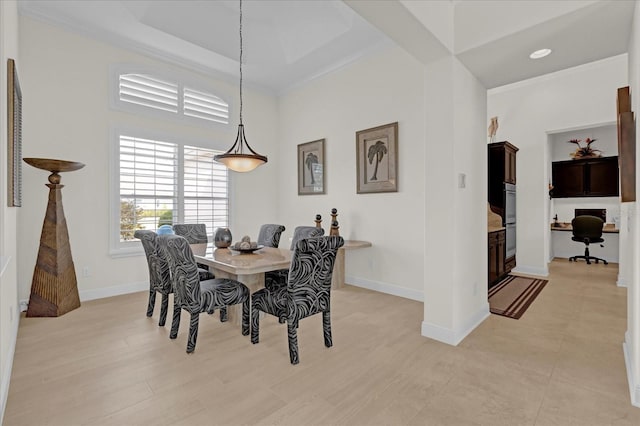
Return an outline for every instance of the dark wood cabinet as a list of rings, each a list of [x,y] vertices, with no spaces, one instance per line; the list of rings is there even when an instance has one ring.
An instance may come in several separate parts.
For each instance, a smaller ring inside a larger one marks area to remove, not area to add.
[[[621,202],[631,202],[636,200],[636,159],[635,136],[635,123],[634,114],[631,109],[631,101],[629,87],[618,88],[617,104],[618,122],[617,120],[618,140],[619,166],[620,170],[620,188]]]
[[[516,184],[516,153],[519,149],[507,141],[493,143],[488,145],[488,200],[495,212],[503,216],[504,208],[504,183]]]
[[[504,180],[506,183],[516,184],[516,150],[518,149],[507,143],[506,142],[504,151],[505,153],[505,176]]]
[[[505,230],[498,230],[500,231],[488,232],[488,283],[490,287],[506,275],[505,268]]]
[[[554,162],[552,165],[552,183],[553,187],[552,194],[554,198],[560,198],[576,196],[582,196],[585,187],[584,174],[584,165],[580,162],[570,161],[566,162]]]
[[[619,196],[619,183],[618,156],[588,159],[561,161],[552,163],[552,181],[553,189],[551,195],[555,198],[588,197],[598,197]]]

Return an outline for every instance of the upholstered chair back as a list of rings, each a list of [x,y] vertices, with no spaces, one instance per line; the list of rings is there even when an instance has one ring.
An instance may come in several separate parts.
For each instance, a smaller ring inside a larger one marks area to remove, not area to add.
[[[323,236],[324,234],[324,229],[318,227],[312,226],[299,226],[294,229],[294,233],[291,244],[290,249],[293,250],[296,246],[297,242],[303,239],[314,237]]]
[[[331,285],[333,269],[338,249],[343,246],[344,242],[343,238],[339,236],[328,236],[324,237],[315,237],[303,239],[297,242],[293,254],[288,278],[287,289],[288,319],[301,319],[315,313],[329,311]]]
[[[285,226],[276,224],[263,224],[260,229],[257,241],[257,245],[263,245],[266,247],[271,247],[278,248],[280,239],[282,233],[285,229]]]
[[[165,254],[167,258],[171,272],[174,291],[174,296],[179,306],[191,313],[196,313],[201,312],[201,308],[200,281],[196,262],[189,244],[187,240],[183,237],[178,235],[163,235],[157,237],[160,248]]]
[[[185,238],[189,244],[195,244],[208,243],[207,233],[205,224],[174,224],[173,227],[175,234],[181,236]]]
[[[602,235],[604,221],[599,217],[588,215],[582,215],[574,218],[572,221],[573,236],[581,239],[588,238],[592,240],[599,239]]]
[[[148,230],[135,230],[134,237],[140,240],[144,249],[148,264],[150,281],[150,284],[153,289],[163,294],[168,294],[172,292],[172,285],[169,267],[166,256],[159,249],[157,240],[158,236],[155,232]]]

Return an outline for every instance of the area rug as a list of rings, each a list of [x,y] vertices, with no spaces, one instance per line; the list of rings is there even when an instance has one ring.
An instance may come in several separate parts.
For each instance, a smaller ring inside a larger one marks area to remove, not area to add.
[[[548,281],[539,279],[529,278],[509,275],[489,290],[489,301],[491,313],[516,319],[520,318],[542,290]]]

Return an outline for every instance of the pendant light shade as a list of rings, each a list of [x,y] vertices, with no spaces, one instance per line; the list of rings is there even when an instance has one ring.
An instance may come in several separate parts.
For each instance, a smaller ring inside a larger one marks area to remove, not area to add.
[[[240,23],[239,27],[240,39],[240,82],[239,86],[240,90],[240,122],[235,142],[229,150],[223,154],[214,156],[214,160],[223,164],[231,170],[239,172],[247,172],[252,170],[268,161],[266,156],[260,155],[253,150],[248,143],[245,136],[242,115],[243,110],[242,85],[243,80],[242,67],[243,49],[242,26],[242,0],[240,0]]]
[[[244,125],[241,123],[238,127],[238,131],[236,140],[234,144],[226,153],[214,156],[215,161],[222,163],[231,170],[239,172],[246,172],[251,171],[268,161],[266,156],[261,155],[257,153],[251,148],[246,140],[244,133]],[[245,152],[244,148],[246,145],[247,151]]]

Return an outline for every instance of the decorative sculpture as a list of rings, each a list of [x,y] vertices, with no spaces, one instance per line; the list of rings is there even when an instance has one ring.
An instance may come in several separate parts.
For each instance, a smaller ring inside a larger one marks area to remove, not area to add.
[[[59,173],[78,170],[84,167],[83,163],[61,160],[37,158],[24,158],[25,162],[34,167],[52,172],[48,178],[49,198],[41,235],[38,255],[33,277],[31,291],[27,313],[27,317],[55,317],[60,316],[80,306],[80,302],[75,271],[69,241],[67,225],[63,210],[61,189],[65,186],[60,184],[61,178]]]
[[[329,235],[332,236],[339,236],[339,228],[337,218],[337,210],[338,209],[334,208],[331,211],[332,220],[331,221],[331,226]]]
[[[315,218],[316,227],[319,228],[321,228],[321,225],[322,219],[320,214],[317,214]]]
[[[498,117],[496,116],[497,117],[492,117],[490,120],[490,124],[488,128],[488,131],[489,143],[493,143],[495,138],[496,133],[498,128]]]

